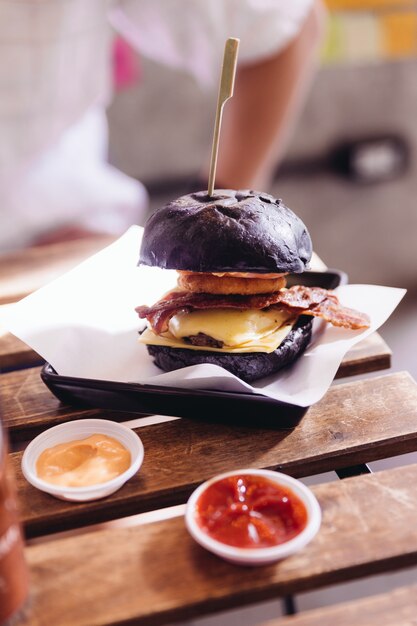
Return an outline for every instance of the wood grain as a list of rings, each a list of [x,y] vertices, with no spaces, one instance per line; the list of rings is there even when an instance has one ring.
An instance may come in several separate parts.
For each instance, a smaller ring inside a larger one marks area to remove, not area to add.
[[[74,417],[74,409],[61,404],[44,385],[40,378],[40,368],[32,368],[24,371],[16,371],[1,375],[0,383],[0,399],[4,407],[5,422],[13,442],[21,441],[32,437],[43,429]],[[360,345],[352,356],[347,355],[339,370],[338,377],[352,375],[387,367],[390,365],[390,351],[380,336],[374,335],[366,341],[366,345]]]
[[[21,453],[11,454],[11,460],[16,474],[22,519],[29,537],[77,527],[185,502],[192,490],[201,482],[217,473],[244,467],[277,469],[298,477],[310,475],[412,451],[417,447],[417,386],[407,374],[402,373],[339,385],[332,388],[321,402],[311,408],[297,427],[287,431],[276,431],[272,429],[241,427],[183,419],[136,429],[145,446],[145,460],[140,472],[121,489],[107,499],[77,504],[58,500],[33,488],[23,477],[20,469]]]
[[[274,620],[262,624],[258,626],[353,626],[410,626],[415,626],[417,611],[417,584],[407,587],[397,588],[392,591],[356,601],[342,603],[334,606],[308,611],[291,617]]]
[[[40,365],[44,362],[41,356],[34,351],[28,345],[21,341],[10,333],[5,333],[0,336],[0,371],[7,371],[22,368],[34,367],[35,366]]]
[[[388,345],[378,333],[374,333],[353,347],[344,357],[335,378],[347,377],[371,372],[390,368],[392,353]]]
[[[10,253],[0,255],[0,304],[14,302],[18,300],[66,272],[114,241],[115,237],[103,236],[99,236],[91,238],[68,242],[29,248]]]
[[[12,442],[26,439],[50,426],[74,419],[96,416],[100,411],[93,409],[84,410],[62,405],[50,392],[42,382],[39,376],[40,368],[31,368],[19,371],[0,375],[0,405],[2,409],[2,420],[8,431]]]
[[[107,530],[45,543],[27,548],[32,584],[32,607],[26,623],[35,626],[50,624],[57,626],[102,626],[136,624],[154,625],[167,623],[293,593],[297,593],[417,564],[417,469],[416,465],[321,485],[313,489],[319,500],[323,514],[322,527],[314,540],[299,553],[276,564],[255,569],[238,567],[222,561],[195,544],[185,529],[183,519],[179,518],[132,528]]]

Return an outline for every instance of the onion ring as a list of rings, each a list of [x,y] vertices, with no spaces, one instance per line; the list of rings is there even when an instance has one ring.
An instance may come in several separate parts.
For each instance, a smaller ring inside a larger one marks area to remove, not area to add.
[[[286,280],[283,276],[278,278],[271,279],[259,278],[241,278],[226,276],[219,277],[209,273],[185,273],[179,272],[178,285],[181,289],[195,293],[223,294],[227,295],[231,294],[250,295],[275,292],[285,287]]]

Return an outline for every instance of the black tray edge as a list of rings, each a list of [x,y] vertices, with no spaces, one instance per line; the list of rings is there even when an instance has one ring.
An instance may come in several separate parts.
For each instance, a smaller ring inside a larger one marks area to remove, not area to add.
[[[290,428],[296,425],[309,408],[280,402],[262,395],[206,390],[196,390],[179,388],[87,379],[58,375],[47,362],[41,370],[41,377],[44,383],[57,398],[65,404],[76,405],[82,408],[96,408],[133,413],[139,416],[156,414],[205,420],[238,423],[248,420],[248,424],[260,424],[282,428]]]

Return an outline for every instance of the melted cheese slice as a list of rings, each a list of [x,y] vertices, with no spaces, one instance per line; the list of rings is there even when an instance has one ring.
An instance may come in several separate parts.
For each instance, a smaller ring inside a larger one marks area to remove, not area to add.
[[[145,344],[167,346],[174,348],[184,348],[193,350],[234,353],[257,352],[269,353],[274,351],[282,342],[291,330],[295,320],[286,313],[271,309],[266,311],[260,310],[213,309],[195,311],[188,313],[180,313],[172,317],[169,324],[169,331],[159,336],[149,328],[140,336],[139,341]],[[222,348],[194,346],[186,342],[184,338],[203,333],[225,344]]]

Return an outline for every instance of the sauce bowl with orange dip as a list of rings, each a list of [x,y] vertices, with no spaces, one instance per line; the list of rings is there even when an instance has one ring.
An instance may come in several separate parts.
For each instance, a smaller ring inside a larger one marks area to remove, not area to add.
[[[139,470],[144,458],[144,450],[141,440],[135,432],[119,423],[101,419],[86,419],[62,424],[49,429],[34,439],[25,450],[22,459],[22,471],[25,477],[33,486],[58,498],[67,500],[80,501],[92,500],[106,497],[118,489]]]
[[[269,564],[282,559],[300,550],[311,541],[318,531],[321,523],[321,510],[313,493],[301,482],[284,474],[267,470],[246,469],[221,474],[204,483],[193,492],[187,504],[185,519],[187,528],[193,538],[203,547],[224,559],[236,564],[253,566]]]

